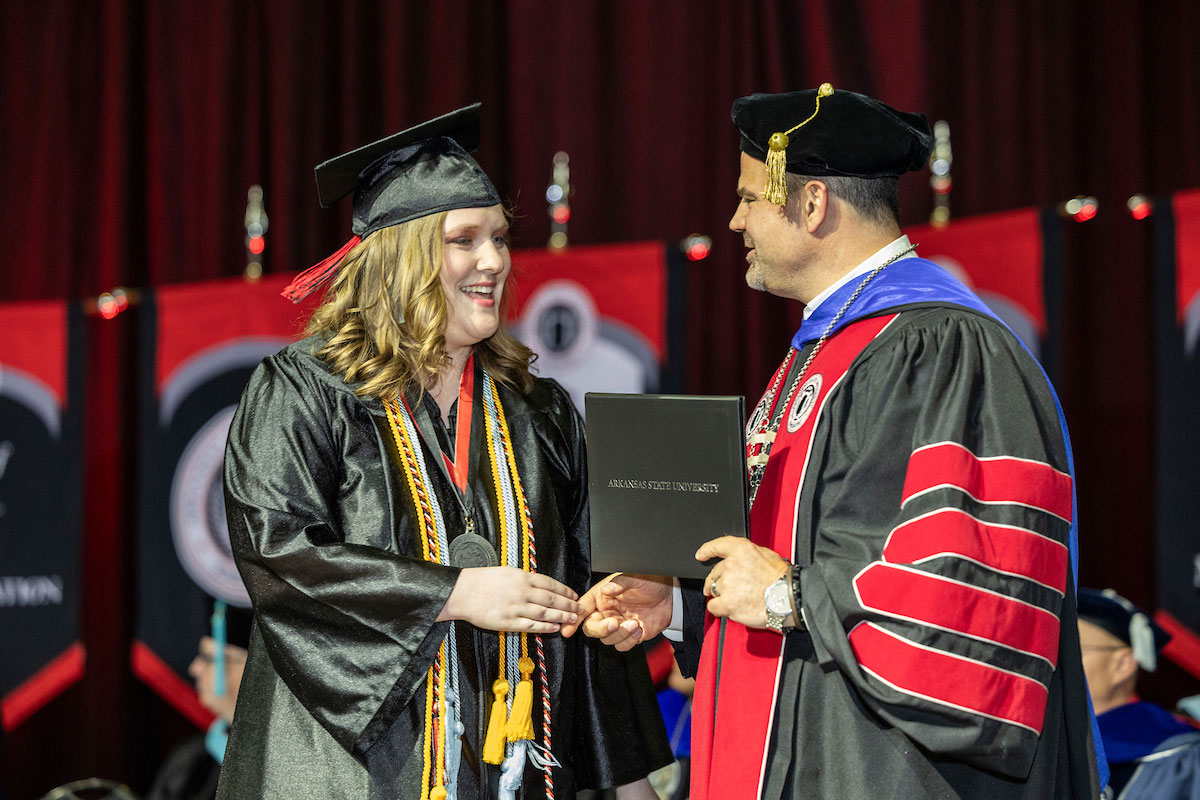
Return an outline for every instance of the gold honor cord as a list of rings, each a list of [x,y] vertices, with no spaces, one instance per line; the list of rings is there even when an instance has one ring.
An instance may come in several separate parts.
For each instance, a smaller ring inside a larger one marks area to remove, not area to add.
[[[482,761],[499,766],[504,761],[506,740],[504,733],[507,710],[507,697],[512,687],[506,679],[506,633],[500,632],[499,639],[498,676],[491,687],[494,697],[482,752]],[[508,557],[509,535],[506,512],[504,508],[505,494],[501,484],[495,439],[491,422],[492,406],[485,402],[485,435],[488,451],[495,494],[499,507],[497,517],[499,529],[499,552],[502,563],[507,563]],[[485,384],[484,391],[490,388]]]
[[[517,467],[515,455],[512,449],[511,436],[504,411],[494,385],[489,379],[488,384],[492,390],[501,433],[505,446],[505,452],[519,506],[523,540],[526,544],[523,555],[523,569],[537,573],[536,545],[530,512]],[[508,738],[533,739],[532,714],[532,682],[530,677],[535,663],[529,658],[527,637],[523,635],[521,642],[522,655],[519,666],[522,677],[514,702],[514,709],[509,722]],[[543,641],[540,634],[534,634],[537,662],[537,668],[540,678],[542,707],[543,757],[535,762],[543,770],[546,800],[554,800],[552,768],[555,764],[551,751],[552,739],[551,710]],[[514,718],[524,726],[514,731]]]
[[[424,720],[424,742],[421,800],[442,800],[446,797],[445,784],[445,754],[440,745],[441,737],[435,729],[435,709],[439,729],[446,719],[444,703],[448,655],[445,640],[440,645],[434,664],[429,669],[426,682],[426,696]],[[402,412],[399,401],[394,399],[383,402],[392,434],[403,464],[406,482],[416,510],[423,557],[427,561],[442,563],[435,518],[429,505],[425,480],[416,457],[414,444],[408,427],[400,423]]]
[[[498,676],[492,687],[494,696],[482,754],[483,761],[498,765],[504,762],[506,744],[536,738],[532,721],[533,687],[532,675],[535,669],[541,674],[544,754],[536,761],[545,773],[547,797],[553,798],[552,766],[557,763],[550,754],[551,730],[549,695],[544,653],[540,636],[536,636],[537,663],[529,656],[528,634],[499,632]],[[485,373],[485,435],[497,505],[499,549],[501,563],[528,571],[537,571],[532,519],[519,474],[508,425],[496,386]],[[438,527],[440,516],[432,507],[424,464],[418,457],[413,425],[408,424],[407,410],[397,398],[383,403],[404,472],[405,482],[414,505],[424,560],[443,564]],[[443,640],[427,678],[424,724],[425,746],[421,800],[445,800],[446,756],[442,744],[447,717],[446,682],[452,655]],[[508,678],[508,637],[519,636],[518,681],[514,691]],[[509,544],[511,536],[519,537],[516,558],[509,558]],[[511,713],[507,707],[510,691],[513,695]],[[511,527],[510,518],[518,525]]]
[[[485,373],[484,378],[485,405],[487,420],[485,428],[495,494],[499,507],[497,517],[500,529],[500,550],[508,561],[512,536],[520,536],[515,567],[528,571],[530,542],[533,532],[526,522],[524,493],[519,481],[511,480],[517,471],[505,417],[495,385]],[[520,655],[515,671],[507,662],[508,637],[518,634],[500,633],[500,653],[497,678],[492,687],[494,698],[482,756],[484,762],[499,765],[504,761],[507,744],[534,738],[531,719],[533,662],[528,657],[527,634],[519,633]],[[521,531],[509,530],[510,520],[520,520]],[[514,688],[508,677],[517,671],[521,675]],[[511,710],[507,708],[507,697],[511,691],[513,695]],[[508,710],[507,724],[503,717]]]
[[[533,536],[527,504],[517,468],[506,418],[496,388],[490,380],[485,384],[491,389],[492,399],[497,412],[498,427],[513,494],[517,506],[514,510],[521,526],[521,569],[531,572],[530,557]],[[532,683],[531,676],[535,665],[529,657],[527,633],[520,636],[520,657],[518,667],[521,677],[515,692],[512,708],[506,729],[506,738],[510,741],[527,740],[535,738],[532,723]],[[494,457],[494,463],[500,460]]]

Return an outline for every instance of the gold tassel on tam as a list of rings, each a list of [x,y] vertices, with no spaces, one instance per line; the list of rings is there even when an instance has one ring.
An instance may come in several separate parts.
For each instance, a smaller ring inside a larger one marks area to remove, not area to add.
[[[533,739],[534,735],[532,720],[532,683],[531,676],[534,669],[534,662],[525,655],[519,659],[518,664],[521,676],[521,680],[518,684],[506,729],[506,736],[509,742]]]
[[[766,201],[778,205],[785,205],[787,198],[786,173],[786,151],[789,141],[788,133],[776,132],[769,138],[769,147],[766,160],[767,184],[763,196]]]
[[[819,87],[816,98],[816,106],[811,116],[785,132],[776,132],[769,138],[766,162],[767,184],[762,197],[767,201],[781,206],[786,204],[788,193],[786,183],[786,168],[787,162],[786,149],[789,143],[789,135],[813,120],[819,112],[821,98],[834,95],[834,89],[830,83],[826,82]]]
[[[503,679],[497,679],[494,683],[492,689],[494,696],[482,756],[484,762],[495,765],[500,765],[504,760],[506,743],[505,734],[506,698],[510,687],[508,682]]]

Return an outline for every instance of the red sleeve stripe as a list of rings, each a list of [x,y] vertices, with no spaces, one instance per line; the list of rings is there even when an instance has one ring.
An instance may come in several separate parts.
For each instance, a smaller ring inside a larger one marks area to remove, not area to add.
[[[1051,589],[1061,595],[1065,593],[1068,565],[1068,550],[1065,545],[1031,530],[1015,526],[986,523],[959,509],[943,508],[917,517],[896,527],[889,536],[883,551],[883,560],[894,563],[915,564],[938,557],[953,557],[968,560],[1000,573],[1024,578]]]
[[[1025,728],[1038,735],[1042,732],[1048,695],[1046,687],[1034,680],[984,663],[927,647],[898,636],[871,623],[862,623],[849,633],[849,640],[861,668],[868,674],[899,692],[938,704]]]
[[[1043,462],[1007,456],[979,458],[961,445],[953,442],[943,442],[916,449],[910,457],[901,502],[901,507],[915,496],[937,488],[950,487],[959,489],[979,501],[987,503],[1008,503],[1038,508],[1070,522],[1072,516],[1073,495],[1071,477]]]
[[[1038,657],[1055,667],[1057,660],[1060,619],[1049,611],[1008,596],[905,566],[875,562],[859,573],[853,580],[856,595],[863,608],[884,615],[956,633]]]

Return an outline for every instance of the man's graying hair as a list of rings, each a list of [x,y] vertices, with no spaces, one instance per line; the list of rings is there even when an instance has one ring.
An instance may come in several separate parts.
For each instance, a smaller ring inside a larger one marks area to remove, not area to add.
[[[841,176],[805,176],[788,173],[786,177],[789,197],[798,196],[803,186],[810,180],[819,180],[826,185],[830,193],[840,198],[854,208],[863,219],[885,226],[899,225],[899,178],[894,176],[875,178],[861,178]]]

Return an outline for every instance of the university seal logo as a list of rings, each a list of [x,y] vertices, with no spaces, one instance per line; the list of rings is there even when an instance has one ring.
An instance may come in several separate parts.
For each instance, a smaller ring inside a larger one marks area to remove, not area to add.
[[[822,376],[818,373],[807,379],[797,394],[788,415],[787,426],[788,433],[795,433],[806,421],[814,408],[816,400],[819,395],[822,384]]]
[[[195,583],[213,597],[241,607],[250,607],[249,598],[233,560],[225,514],[222,475],[225,446],[235,407],[230,404],[207,421],[189,441],[176,467],[170,493],[170,516],[172,536],[176,552],[182,566]]]

